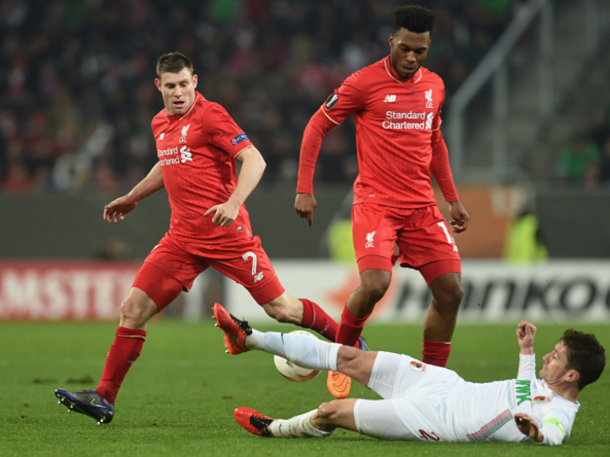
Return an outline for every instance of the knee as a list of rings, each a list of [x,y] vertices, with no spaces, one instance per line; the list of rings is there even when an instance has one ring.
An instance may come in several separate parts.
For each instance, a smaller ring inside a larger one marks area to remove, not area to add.
[[[272,307],[266,307],[265,310],[268,315],[277,321],[283,323],[291,323],[291,316],[288,310],[284,307],[278,306]]]
[[[462,301],[464,294],[464,290],[461,284],[458,282],[453,284],[449,287],[446,287],[442,294],[437,298],[435,299],[437,306],[444,310],[457,312]]]
[[[122,303],[120,308],[121,314],[121,326],[125,326],[131,328],[139,328],[145,325],[151,317],[151,312],[148,308],[147,303],[141,300],[136,299],[130,295]]]
[[[376,278],[376,279],[364,281],[361,284],[360,289],[363,294],[367,297],[369,301],[375,303],[379,301],[384,295],[389,287],[390,282],[380,278]]]
[[[283,323],[299,324],[302,320],[303,314],[303,305],[298,299],[277,299],[263,306],[263,308],[268,315],[277,321]]]

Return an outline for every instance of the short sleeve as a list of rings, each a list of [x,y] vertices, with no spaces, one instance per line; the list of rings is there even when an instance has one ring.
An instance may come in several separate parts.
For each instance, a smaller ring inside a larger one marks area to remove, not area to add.
[[[205,112],[203,116],[203,127],[205,135],[213,145],[229,154],[231,157],[235,157],[241,151],[252,144],[248,137],[223,107],[217,104],[212,104]]]

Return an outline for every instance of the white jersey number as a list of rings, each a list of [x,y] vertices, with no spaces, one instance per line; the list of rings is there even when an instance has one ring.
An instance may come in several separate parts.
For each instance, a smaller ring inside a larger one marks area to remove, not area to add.
[[[438,222],[437,225],[442,228],[443,232],[444,232],[447,239],[448,243],[452,245],[455,244],[453,237],[452,237],[446,224],[444,221],[440,221],[442,222]]]
[[[257,263],[257,255],[252,252],[247,252],[241,257],[246,261],[251,258],[252,260],[252,275],[256,275]]]

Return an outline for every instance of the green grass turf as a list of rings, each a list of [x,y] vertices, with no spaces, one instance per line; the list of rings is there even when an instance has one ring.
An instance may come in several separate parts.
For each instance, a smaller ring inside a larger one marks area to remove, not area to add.
[[[66,408],[57,404],[52,390],[59,387],[77,390],[95,389],[116,325],[106,323],[0,323],[0,456],[81,455],[108,456],[284,456],[295,455],[343,456],[390,455],[521,456],[525,453],[545,456],[610,455],[610,371],[606,372],[597,383],[587,388],[581,396],[581,407],[569,444],[556,448],[545,448],[528,444],[394,442],[383,442],[346,431],[339,431],[329,439],[265,439],[249,434],[234,421],[232,413],[237,406],[248,406],[274,417],[285,418],[314,408],[331,398],[326,389],[324,374],[304,384],[287,382],[276,372],[271,355],[255,352],[233,356],[224,353],[221,332],[209,321],[197,324],[166,320],[151,323],[142,355],[129,374],[118,397],[115,419],[111,424],[99,426],[87,416],[66,413]],[[514,330],[513,325],[458,325],[449,366],[468,380],[479,382],[510,378],[517,374],[518,348]],[[421,325],[369,325],[364,332],[372,348],[406,353],[418,357],[421,352]],[[565,328],[562,324],[539,325],[536,344],[538,359],[552,347]],[[610,348],[610,325],[574,325],[578,329],[595,332],[606,347]],[[354,381],[352,397],[377,398],[375,394]],[[294,330],[291,326],[263,326],[262,330]]]

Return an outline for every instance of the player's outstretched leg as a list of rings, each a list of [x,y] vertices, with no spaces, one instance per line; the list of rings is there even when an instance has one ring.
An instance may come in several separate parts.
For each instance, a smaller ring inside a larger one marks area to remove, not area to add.
[[[307,437],[326,437],[332,435],[335,431],[323,431],[316,428],[311,424],[311,419],[318,410],[314,410],[286,420],[280,419],[273,419],[249,408],[241,407],[234,410],[234,416],[238,423],[247,430],[255,435],[267,437],[282,437],[286,438]]]
[[[224,338],[228,353],[237,354],[250,350],[259,350],[283,357],[303,367],[319,370],[336,370],[338,352],[341,345],[324,341],[309,335],[302,335],[293,333],[261,332],[250,327],[247,322],[237,319],[225,310],[220,304],[216,303],[214,307],[214,311],[217,322],[216,324],[225,334]]]
[[[246,321],[239,320],[230,314],[223,306],[216,302],[213,309],[217,327],[221,329],[225,333],[224,337],[225,341],[224,345],[229,353],[235,355],[249,351],[245,344],[246,337],[252,333],[252,329]]]
[[[74,392],[61,389],[55,389],[55,395],[59,400],[59,404],[63,404],[68,408],[68,412],[74,411],[88,416],[98,421],[98,425],[103,423],[107,424],[112,421],[114,414],[114,405],[107,402],[97,391],[93,390]]]

